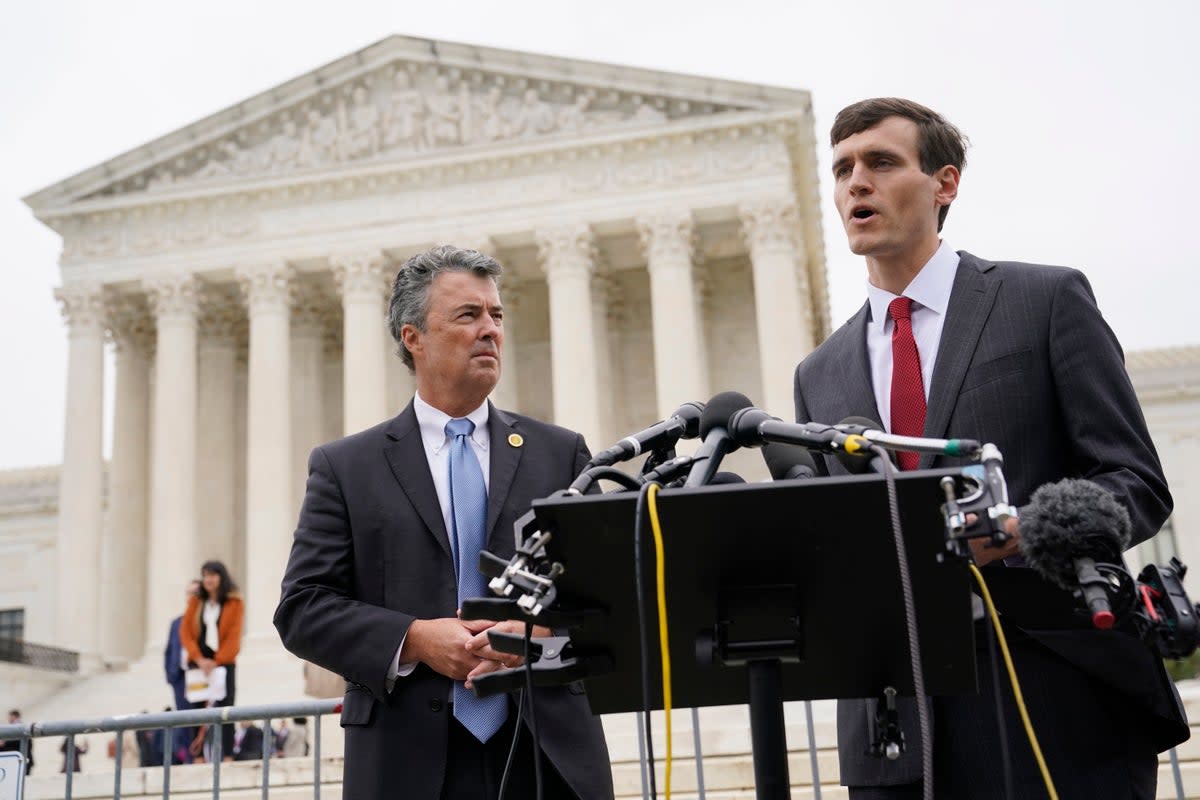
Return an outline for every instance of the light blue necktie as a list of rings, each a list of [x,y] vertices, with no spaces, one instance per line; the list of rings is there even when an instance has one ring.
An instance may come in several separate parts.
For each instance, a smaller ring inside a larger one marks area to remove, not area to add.
[[[471,448],[470,437],[476,426],[469,418],[450,419],[445,426],[445,433],[452,438],[449,461],[449,482],[451,494],[451,512],[454,528],[452,541],[455,552],[459,608],[465,598],[487,597],[486,577],[478,570],[479,553],[486,545],[487,492],[479,462]],[[498,731],[508,716],[507,698],[502,694],[479,699],[460,682],[455,682],[453,689],[454,716],[481,742],[486,742]]]

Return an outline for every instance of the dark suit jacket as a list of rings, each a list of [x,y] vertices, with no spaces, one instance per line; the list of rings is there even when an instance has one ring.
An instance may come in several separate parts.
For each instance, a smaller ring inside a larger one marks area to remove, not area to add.
[[[263,750],[264,736],[263,729],[254,724],[244,730],[240,744],[236,746],[233,756],[235,761],[248,760],[261,760],[263,756]]]
[[[413,619],[454,617],[457,605],[455,575],[449,540],[411,403],[398,417],[368,430],[315,449],[310,457],[308,484],[274,622],[288,650],[343,676],[349,681],[341,720],[346,732],[344,795],[347,799],[395,797],[396,781],[402,781],[406,798],[436,800],[445,770],[450,680],[420,664],[410,676],[398,678],[391,694],[385,687],[386,672]],[[581,434],[491,407],[488,426],[491,440],[488,516],[489,550],[506,559],[514,552],[513,524],[535,499],[567,486],[589,459]],[[582,800],[613,797],[609,759],[599,719],[591,714],[581,685],[536,690],[535,702],[542,749]],[[522,436],[522,444],[512,445],[511,434]]]
[[[1110,491],[1130,511],[1134,544],[1154,536],[1170,512],[1172,503],[1159,462],[1123,362],[1121,347],[1101,316],[1085,276],[1070,268],[986,261],[962,251],[950,299],[930,388],[924,436],[972,438],[996,444],[1003,453],[1012,504],[1023,507],[1038,486],[1067,477],[1088,478]],[[1020,586],[1034,578],[1026,568],[985,568],[992,590],[1013,602],[1007,618],[1018,619],[1033,638],[1114,688],[1114,701],[1143,715],[1157,746],[1163,750],[1187,738],[1188,730],[1178,698],[1159,660],[1131,634],[1082,628],[1039,630],[1039,608],[1021,608]],[[869,303],[799,365],[794,379],[797,420],[835,423],[851,415],[880,419],[873,392],[866,343]],[[858,702],[839,706],[839,747],[843,783],[850,785],[894,784],[920,779],[920,748],[912,748],[895,763],[866,756],[866,713]],[[920,468],[955,466],[961,460],[923,454]],[[846,474],[835,458],[817,458],[821,474]],[[907,705],[906,729],[916,731],[915,707]]]

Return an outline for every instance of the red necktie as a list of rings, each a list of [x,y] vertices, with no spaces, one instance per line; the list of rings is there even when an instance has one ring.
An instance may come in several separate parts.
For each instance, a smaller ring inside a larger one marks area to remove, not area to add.
[[[894,322],[892,337],[891,432],[898,435],[923,436],[926,411],[926,400],[924,391],[920,357],[913,334],[911,322],[912,299],[905,297],[898,297],[889,304],[888,313]],[[912,470],[918,468],[919,454],[911,452],[898,452],[898,464],[902,470]]]

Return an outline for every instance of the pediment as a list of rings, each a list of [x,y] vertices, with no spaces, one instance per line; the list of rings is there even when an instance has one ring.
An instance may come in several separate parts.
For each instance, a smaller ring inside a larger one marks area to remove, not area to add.
[[[147,201],[180,190],[218,190],[225,186],[461,152],[671,124],[685,118],[753,110],[808,109],[807,92],[507,51],[394,36],[31,195],[25,200],[35,209],[68,206],[76,202],[139,195]]]

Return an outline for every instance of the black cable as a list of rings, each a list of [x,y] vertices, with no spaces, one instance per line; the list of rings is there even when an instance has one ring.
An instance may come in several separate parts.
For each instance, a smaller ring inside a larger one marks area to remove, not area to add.
[[[642,557],[642,543],[647,512],[647,500],[649,488],[654,483],[648,482],[640,489],[637,502],[634,535],[634,551],[635,581],[640,649],[640,664],[642,683],[643,715],[643,735],[646,746],[647,770],[651,798],[657,798],[654,756],[650,714],[651,709],[650,702],[651,697],[648,630],[646,619]]]
[[[501,780],[497,800],[504,800],[510,773],[522,728],[523,708],[524,704],[523,700],[524,690],[517,690],[517,697],[518,712],[516,719],[516,725]]]
[[[1008,746],[1006,721],[1004,712],[998,659],[996,634],[991,616],[985,612],[986,627],[988,642],[988,650],[990,658],[998,729],[1004,778],[1005,796],[1008,800],[1012,800],[1012,779],[1010,758]]]
[[[533,743],[533,751],[536,793],[537,800],[543,800],[543,784],[540,741],[534,704],[532,659],[530,654],[533,624],[530,620],[525,623],[524,646],[524,668],[526,688],[526,695],[529,699],[530,711],[529,717]]]
[[[870,448],[880,459],[884,466],[884,474],[898,569],[901,585],[910,658],[918,718],[922,760],[923,800],[933,800],[932,732],[926,698],[913,591],[905,543],[901,526],[895,482],[895,470],[888,454],[880,445],[872,444]]]

